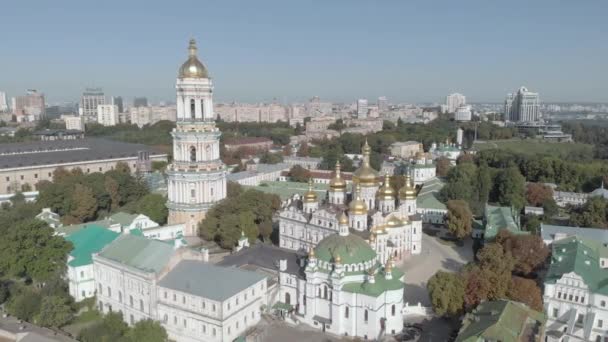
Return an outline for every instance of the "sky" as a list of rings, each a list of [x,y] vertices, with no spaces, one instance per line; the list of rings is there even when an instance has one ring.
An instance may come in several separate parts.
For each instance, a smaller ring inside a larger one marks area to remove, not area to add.
[[[543,102],[608,102],[608,0],[565,1],[556,0],[512,1],[465,0],[371,1],[346,0],[254,1],[154,1],[29,0],[3,2],[0,7],[0,90],[13,97],[32,87],[46,93],[47,102],[77,101],[85,87],[102,87],[108,96],[147,96],[151,101],[174,100],[176,72],[187,56],[188,39],[197,38],[200,59],[204,62],[214,80],[216,101],[262,102],[276,98],[282,102],[302,102],[315,95],[329,101],[349,102],[366,97],[373,103],[378,96],[387,96],[392,103],[442,102],[448,93],[457,92],[465,94],[469,102],[501,102],[506,94],[522,86],[539,93]]]

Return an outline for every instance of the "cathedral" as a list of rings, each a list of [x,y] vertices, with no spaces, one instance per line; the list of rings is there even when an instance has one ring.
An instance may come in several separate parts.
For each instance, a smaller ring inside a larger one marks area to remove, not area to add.
[[[380,262],[384,264],[391,258],[395,261],[400,261],[412,254],[421,253],[422,219],[416,212],[416,190],[408,174],[405,185],[397,193],[390,184],[389,176],[379,177],[378,172],[371,167],[370,160],[371,149],[366,141],[362,151],[363,159],[361,165],[353,174],[352,190],[347,194],[347,183],[341,176],[340,163],[336,164],[335,173],[329,184],[329,189],[325,198],[320,199],[310,186],[308,191],[303,195],[301,201],[297,201],[279,213],[279,227],[280,247],[304,252],[308,252],[325,238],[338,233],[340,228],[340,218],[344,212],[349,213],[346,217],[349,233],[364,239],[378,255]]]
[[[173,138],[173,162],[167,167],[168,185],[168,197],[167,206],[169,210],[168,224],[184,224],[184,235],[189,236],[197,235],[198,225],[212,205],[226,197],[227,190],[226,169],[220,158],[220,139],[221,133],[215,125],[213,107],[213,84],[206,68],[197,57],[197,51],[196,42],[192,39],[189,45],[189,57],[180,67],[176,84],[177,122],[176,127],[171,134]]]

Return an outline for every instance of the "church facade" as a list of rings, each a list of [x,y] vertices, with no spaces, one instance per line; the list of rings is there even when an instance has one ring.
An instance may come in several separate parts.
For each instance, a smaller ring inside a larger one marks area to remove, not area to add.
[[[406,175],[406,185],[396,192],[390,184],[388,174],[381,183],[377,170],[371,167],[369,161],[371,149],[366,142],[362,149],[363,159],[361,166],[353,174],[353,181],[350,194],[347,190],[347,184],[341,176],[340,164],[337,163],[334,176],[331,180],[329,189],[325,198],[320,200],[311,187],[303,196],[301,202],[297,201],[279,213],[279,239],[280,247],[307,252],[313,248],[325,238],[338,233],[340,228],[339,219],[342,213],[347,212],[347,225],[351,234],[359,236],[378,254],[379,261],[384,263],[391,258],[395,261],[400,261],[412,254],[421,253],[422,221],[420,215],[416,214],[416,191],[409,175]]]
[[[212,205],[226,197],[226,168],[220,158],[220,139],[221,133],[215,125],[213,107],[213,84],[207,70],[197,57],[197,49],[195,41],[191,39],[189,47],[189,56],[187,61],[180,67],[176,84],[177,99],[177,124],[172,133],[173,141],[173,162],[167,167],[168,185],[168,197],[167,206],[169,210],[168,224],[185,224],[184,235],[189,236],[197,235],[198,225]]]

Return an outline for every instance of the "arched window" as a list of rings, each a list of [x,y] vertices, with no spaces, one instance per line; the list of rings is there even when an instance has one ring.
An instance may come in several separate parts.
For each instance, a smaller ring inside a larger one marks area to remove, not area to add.
[[[129,296],[129,303],[132,308],[133,306],[133,297],[131,296]]]
[[[144,311],[144,304],[143,300],[140,299],[140,311]]]
[[[349,308],[347,307],[345,307],[345,318],[349,318]]]
[[[108,285],[107,290],[108,297],[111,297],[112,296],[111,291],[111,289]]]
[[[289,293],[285,293],[285,303],[289,305],[290,305],[290,295]]]
[[[191,99],[190,104],[190,114],[192,119],[196,118],[195,117],[195,100],[193,99]]]
[[[192,146],[190,148],[190,160],[191,162],[195,162],[197,158],[196,155],[196,147]]]
[[[324,286],[324,289],[323,298],[326,299],[328,298],[328,290],[327,286]]]
[[[120,290],[118,293],[119,301],[119,303],[122,303],[122,293]]]
[[[201,98],[200,103],[202,116],[203,120],[205,117],[205,111],[204,100],[202,99]]]
[[[367,308],[364,312],[364,322],[367,323],[368,321],[368,312]]]
[[[391,308],[391,312],[392,316],[395,316],[396,310],[396,308],[394,304],[393,304]]]

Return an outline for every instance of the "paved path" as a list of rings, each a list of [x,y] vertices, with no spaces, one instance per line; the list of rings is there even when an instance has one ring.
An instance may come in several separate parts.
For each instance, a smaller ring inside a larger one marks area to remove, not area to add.
[[[465,240],[464,246],[460,247],[450,244],[444,244],[440,242],[438,237],[433,237],[423,233],[422,240],[422,254],[411,256],[398,266],[405,274],[405,301],[413,305],[419,302],[424,306],[430,306],[430,302],[426,288],[427,280],[440,270],[449,271],[457,271],[465,264],[473,260],[472,239]]]

